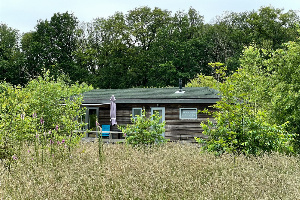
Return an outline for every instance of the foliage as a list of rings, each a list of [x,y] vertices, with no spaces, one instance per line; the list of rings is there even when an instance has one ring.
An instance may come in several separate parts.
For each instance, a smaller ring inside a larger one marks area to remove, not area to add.
[[[125,127],[122,127],[122,131],[125,135],[126,143],[131,145],[134,146],[147,146],[158,145],[166,142],[166,140],[163,135],[163,134],[165,130],[164,125],[165,127],[165,122],[160,123],[161,118],[158,113],[153,114],[151,117],[147,118],[145,115],[145,110],[143,110],[142,115],[143,116],[140,116],[132,117],[131,120],[133,124],[129,124]]]
[[[245,50],[241,61],[242,67],[235,73],[225,79],[223,83],[219,82],[212,84],[216,89],[220,91],[221,99],[214,107],[218,109],[218,112],[213,113],[216,123],[208,122],[208,124],[201,123],[204,130],[204,134],[210,135],[208,141],[204,141],[198,138],[197,141],[204,144],[204,149],[218,153],[228,152],[250,154],[258,155],[267,152],[275,151],[287,153],[291,153],[297,151],[297,135],[295,122],[294,115],[297,115],[299,109],[294,106],[290,108],[289,113],[282,114],[275,103],[279,97],[287,106],[291,100],[297,101],[299,90],[288,89],[289,82],[298,82],[298,76],[293,76],[290,78],[282,76],[281,72],[293,70],[297,75],[298,62],[291,62],[295,60],[294,48],[288,49],[284,53],[290,56],[278,58],[278,52],[282,52],[282,50],[273,51],[251,47]],[[285,90],[279,90],[276,88],[283,86],[285,84]],[[216,73],[224,74],[222,70]],[[285,117],[278,120],[280,115]],[[273,60],[276,59],[276,64]]]
[[[42,75],[44,69],[49,70],[51,75],[53,75],[55,78],[62,74],[68,75],[73,82],[80,81],[82,82],[82,75],[84,74],[80,67],[76,66],[74,53],[77,47],[78,37],[79,32],[77,30],[78,20],[73,14],[65,13],[55,13],[50,20],[40,20],[36,27],[36,31],[25,34],[21,41],[24,54],[27,61],[26,64],[26,72],[28,76],[28,79]]]
[[[197,77],[189,81],[185,86],[186,87],[209,87],[214,88],[215,86],[216,83],[217,85],[217,80],[212,76],[206,76],[202,74],[197,74]]]
[[[150,8],[146,6],[133,9],[126,13],[118,12],[106,18],[98,18],[88,23],[81,22],[71,13],[55,13],[50,19],[39,20],[34,31],[23,34],[21,38],[15,30],[5,25],[0,27],[1,46],[0,51],[0,69],[4,72],[0,79],[16,85],[24,85],[31,80],[42,74],[44,68],[50,70],[50,74],[56,77],[62,73],[70,78],[71,83],[80,82],[91,84],[96,88],[162,87],[169,86],[177,86],[177,81],[180,77],[184,83],[200,74],[204,76],[215,76],[215,69],[207,63],[213,62],[224,63],[228,68],[227,76],[233,73],[239,68],[241,63],[240,58],[245,46],[255,45],[259,48],[274,50],[281,48],[283,43],[290,41],[295,41],[298,35],[297,28],[299,17],[295,11],[286,11],[270,7],[262,7],[255,11],[249,11],[238,13],[228,12],[216,18],[213,23],[204,23],[204,18],[194,7],[184,11],[172,12],[158,8]]]
[[[13,29],[9,27],[5,24],[0,24],[0,72],[1,70],[0,79],[1,81],[5,81],[16,85],[19,84],[24,84],[25,80],[24,74],[22,69],[24,60],[18,43],[20,36],[17,30]]]
[[[229,12],[216,20],[216,23],[209,28],[211,33],[210,37],[213,42],[211,49],[213,52],[214,61],[225,62],[231,72],[239,68],[240,63],[239,59],[242,54],[244,47],[255,44],[259,48],[274,50],[281,48],[283,43],[297,39],[297,28],[299,21],[299,16],[292,10],[285,12],[281,9],[275,8],[271,6],[262,7],[256,11],[248,11],[237,13]]]
[[[254,76],[254,74],[262,80],[260,82],[256,81],[256,89],[252,96],[252,98],[256,100],[258,106],[263,108],[267,113],[267,119],[270,123],[283,124],[287,122],[286,130],[295,135],[295,146],[299,152],[300,148],[300,140],[299,136],[300,132],[300,109],[299,105],[300,101],[300,62],[298,53],[300,50],[300,40],[298,39],[297,41],[284,44],[284,48],[269,52],[256,48],[250,48],[245,51],[245,55],[241,60],[249,75],[247,76]],[[251,70],[254,65],[258,65],[264,73],[257,73]],[[248,85],[243,87],[249,87],[250,82]]]
[[[189,81],[185,86],[186,87],[206,87],[217,88],[219,83],[223,81],[226,77],[227,66],[223,66],[225,65],[222,63],[216,62],[218,63],[208,63],[209,66],[211,66],[213,71],[212,76],[206,76],[202,74],[201,73],[197,75],[197,77]]]
[[[264,113],[258,112],[255,116],[252,111],[248,109],[251,108],[244,104],[240,104],[236,102],[236,105],[231,105],[224,102],[216,104],[215,108],[217,108],[221,111],[213,113],[216,123],[208,120],[206,124],[202,122],[203,133],[209,136],[208,141],[200,138],[196,138],[197,142],[203,145],[202,149],[210,152],[214,152],[217,156],[224,153],[230,153],[250,155],[261,155],[267,152],[270,153],[275,151],[282,153],[293,153],[294,151],[292,143],[294,134],[290,134],[284,129],[284,125],[282,126],[272,125],[266,122],[266,117]]]
[[[11,161],[19,155],[18,148],[28,143],[34,143],[38,151],[39,147],[43,149],[50,144],[50,150],[52,153],[54,145],[63,142],[68,147],[69,151],[73,146],[77,144],[81,136],[72,132],[82,125],[75,119],[84,112],[80,107],[82,99],[81,93],[92,88],[84,84],[77,84],[70,86],[66,84],[60,77],[56,82],[49,76],[49,72],[46,72],[43,78],[39,77],[29,82],[26,87],[14,87],[5,83],[1,83],[0,106],[1,110],[0,115],[0,147],[1,159],[7,159]]]

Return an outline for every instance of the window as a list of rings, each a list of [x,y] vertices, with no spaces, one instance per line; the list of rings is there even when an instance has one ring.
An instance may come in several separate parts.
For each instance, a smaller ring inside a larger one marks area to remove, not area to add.
[[[180,119],[197,119],[197,108],[180,108]]]
[[[154,113],[158,113],[159,117],[161,117],[160,121],[158,122],[161,123],[165,121],[165,107],[151,107],[151,115],[156,114]],[[165,133],[162,133],[162,136],[165,137]]]
[[[156,114],[154,113],[158,113],[158,116],[161,117],[162,117],[159,122],[160,123],[164,122],[165,120],[165,107],[152,107],[151,110],[151,115]]]
[[[142,114],[142,108],[132,108],[132,116],[135,120],[137,117],[137,116],[141,116]]]

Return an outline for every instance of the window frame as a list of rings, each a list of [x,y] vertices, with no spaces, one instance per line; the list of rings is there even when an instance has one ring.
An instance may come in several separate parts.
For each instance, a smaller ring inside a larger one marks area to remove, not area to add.
[[[161,118],[162,116],[161,121],[162,123],[166,121],[165,118],[165,107],[151,107],[151,116],[155,114],[155,111],[161,110]],[[162,132],[162,136],[165,137],[165,131],[163,134]]]
[[[137,115],[134,116],[134,110],[140,110],[140,114],[141,112],[140,116],[142,116],[142,108],[138,107],[134,107],[133,109],[132,107],[132,118],[134,119],[138,118],[136,117]]]
[[[198,115],[198,109],[196,108],[180,108],[179,111],[179,119],[182,120],[194,120],[198,119],[197,113]],[[195,110],[196,112],[196,118],[183,118],[182,115],[182,110]]]

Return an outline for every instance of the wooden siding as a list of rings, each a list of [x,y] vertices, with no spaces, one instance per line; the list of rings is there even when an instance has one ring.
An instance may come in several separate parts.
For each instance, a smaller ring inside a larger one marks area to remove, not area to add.
[[[189,141],[194,142],[194,137],[199,137],[206,138],[202,133],[202,128],[200,127],[200,123],[208,119],[213,120],[211,116],[201,113],[197,113],[197,119],[180,119],[179,116],[180,108],[197,108],[197,110],[202,110],[205,108],[213,111],[213,108],[210,108],[211,104],[117,104],[117,117],[116,115],[118,125],[124,125],[131,124],[131,120],[132,108],[142,108],[146,110],[147,117],[151,116],[151,107],[165,107],[165,119],[166,123],[165,130],[165,137],[171,141],[178,140],[185,140]],[[99,107],[99,118],[98,120],[100,124],[110,124],[110,105],[103,105]],[[122,139],[122,134],[114,134],[112,139]],[[120,131],[117,126],[112,126],[110,131]]]

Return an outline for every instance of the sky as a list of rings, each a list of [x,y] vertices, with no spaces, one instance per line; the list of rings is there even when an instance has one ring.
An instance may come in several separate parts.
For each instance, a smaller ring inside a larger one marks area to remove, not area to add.
[[[67,12],[72,13],[77,17],[80,22],[92,22],[93,19],[102,17],[106,18],[113,15],[116,12],[121,12],[125,14],[129,11],[139,7],[146,6],[153,8],[157,7],[164,10],[172,11],[173,14],[178,11],[187,11],[191,7],[195,9],[203,16],[206,23],[213,22],[213,19],[217,16],[222,16],[226,11],[233,12],[240,12],[256,10],[263,6],[271,6],[282,9],[286,12],[289,10],[296,10],[300,15],[300,0],[0,0],[0,23],[6,24],[10,27],[18,30],[22,33],[33,31],[39,20],[50,20],[54,13],[62,13]]]

